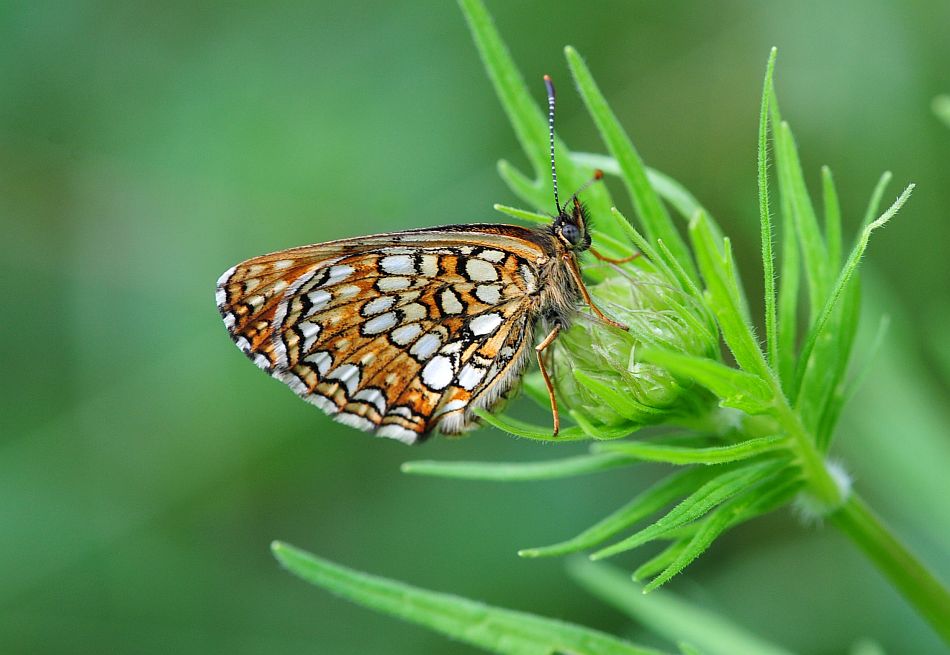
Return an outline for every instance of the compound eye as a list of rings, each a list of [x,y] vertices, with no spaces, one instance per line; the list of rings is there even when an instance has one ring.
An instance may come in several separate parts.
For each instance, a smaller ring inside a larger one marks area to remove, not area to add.
[[[561,234],[570,244],[577,245],[581,239],[581,231],[577,226],[571,223],[566,223],[561,228]]]

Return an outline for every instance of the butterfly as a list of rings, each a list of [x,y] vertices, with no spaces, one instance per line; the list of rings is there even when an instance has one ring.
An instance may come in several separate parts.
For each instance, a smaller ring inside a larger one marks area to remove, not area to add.
[[[489,224],[454,225],[352,238],[288,249],[247,260],[227,270],[218,280],[215,298],[226,328],[239,349],[263,370],[289,386],[295,393],[346,425],[411,444],[421,441],[435,431],[455,435],[477,426],[476,409],[493,410],[517,387],[533,352],[548,390],[556,436],[560,423],[556,399],[543,354],[586,303],[596,318],[612,328],[627,328],[604,315],[593,303],[578,266],[578,255],[588,249],[605,261],[619,263],[630,260],[606,258],[592,249],[586,210],[575,193],[565,207],[558,198],[554,148],[555,88],[545,75],[554,199],[557,213],[545,228]]]

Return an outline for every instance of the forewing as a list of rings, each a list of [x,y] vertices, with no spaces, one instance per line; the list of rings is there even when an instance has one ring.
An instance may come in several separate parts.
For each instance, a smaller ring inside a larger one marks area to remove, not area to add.
[[[244,262],[225,273],[218,282],[218,305],[233,340],[257,365],[290,386],[299,395],[348,425],[412,443],[437,427],[451,434],[471,427],[473,408],[490,406],[517,381],[524,366],[534,320],[532,298],[538,290],[537,262],[544,252],[530,240],[530,231],[514,226],[467,226],[390,234],[309,246],[267,255]]]

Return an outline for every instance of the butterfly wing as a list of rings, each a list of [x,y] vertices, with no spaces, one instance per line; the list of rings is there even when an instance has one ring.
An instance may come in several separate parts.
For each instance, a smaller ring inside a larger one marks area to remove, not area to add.
[[[342,423],[413,444],[436,428],[447,433],[458,433],[474,426],[473,409],[491,406],[518,382],[530,352],[539,286],[538,262],[546,255],[532,231],[517,226],[471,225],[387,234],[295,248],[248,260],[225,272],[218,281],[217,300],[224,322],[238,347],[260,367]]]

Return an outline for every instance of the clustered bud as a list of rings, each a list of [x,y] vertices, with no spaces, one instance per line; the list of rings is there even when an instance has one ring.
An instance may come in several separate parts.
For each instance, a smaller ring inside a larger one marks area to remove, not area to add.
[[[552,376],[563,411],[575,411],[595,427],[626,425],[632,429],[664,422],[708,408],[711,398],[699,388],[676,379],[665,369],[642,360],[638,355],[645,347],[654,347],[691,355],[708,356],[717,349],[718,335],[694,297],[684,292],[678,284],[647,268],[649,264],[637,266],[612,267],[603,281],[587,286],[596,305],[609,316],[629,327],[629,332],[610,327],[588,315],[578,319],[552,346]]]

